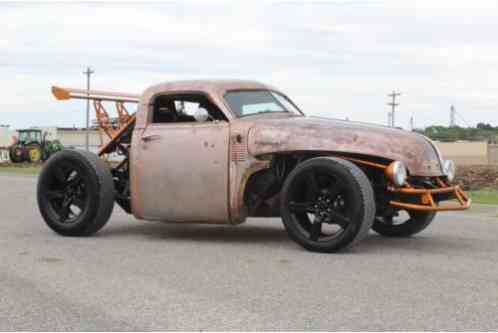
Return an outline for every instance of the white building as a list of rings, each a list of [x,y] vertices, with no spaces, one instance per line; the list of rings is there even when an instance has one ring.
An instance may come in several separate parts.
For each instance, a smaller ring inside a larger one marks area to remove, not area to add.
[[[16,134],[16,132],[6,125],[0,125],[0,163],[9,161],[8,147],[12,144],[13,138]]]
[[[15,130],[13,130],[7,125],[0,125],[0,147],[4,148],[9,147],[12,143],[12,137],[16,135],[16,134]]]
[[[85,148],[86,140],[86,132],[85,128],[65,127],[45,127],[40,129],[47,133],[47,140],[59,140],[63,146],[68,148],[83,149]],[[90,151],[97,152],[100,146],[108,140],[104,140],[102,141],[98,130],[94,128],[89,130],[89,147]]]

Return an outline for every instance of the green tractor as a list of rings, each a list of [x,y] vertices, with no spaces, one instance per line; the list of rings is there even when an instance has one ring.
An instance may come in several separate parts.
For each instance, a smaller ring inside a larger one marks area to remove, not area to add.
[[[10,158],[13,163],[17,163],[28,162],[35,163],[47,160],[51,155],[63,149],[62,144],[57,140],[50,141],[46,139],[47,133],[46,131],[43,135],[41,129],[23,129],[18,131],[18,136],[14,143],[10,146],[9,152]]]

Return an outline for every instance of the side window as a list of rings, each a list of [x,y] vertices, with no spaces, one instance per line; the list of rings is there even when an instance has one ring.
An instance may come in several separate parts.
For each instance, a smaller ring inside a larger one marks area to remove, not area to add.
[[[227,120],[224,114],[203,94],[177,94],[173,95],[164,95],[156,97],[153,103],[152,118],[152,123],[169,123],[192,122],[225,121]]]

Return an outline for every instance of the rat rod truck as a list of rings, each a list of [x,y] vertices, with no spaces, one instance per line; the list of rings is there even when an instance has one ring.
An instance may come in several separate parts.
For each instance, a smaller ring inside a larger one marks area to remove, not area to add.
[[[406,237],[418,233],[430,224],[438,211],[468,209],[471,201],[459,187],[450,185],[456,175],[453,161],[443,159],[439,151],[428,138],[412,132],[361,123],[306,116],[285,94],[274,88],[257,82],[230,80],[207,80],[202,81],[180,81],[151,86],[141,95],[52,87],[56,99],[88,99],[93,101],[100,129],[110,138],[97,154],[75,150],[64,150],[53,155],[45,165],[39,177],[37,195],[39,208],[46,223],[57,233],[68,236],[84,236],[93,234],[103,227],[110,217],[115,202],[125,211],[139,219],[183,223],[241,224],[248,217],[281,217],[290,238],[311,251],[334,252],[358,242],[372,229],[380,235]],[[109,102],[116,103],[118,118],[112,122],[103,106]],[[120,163],[108,163],[102,157],[112,153],[121,155]],[[136,113],[130,115],[124,106],[130,103],[138,104]]]

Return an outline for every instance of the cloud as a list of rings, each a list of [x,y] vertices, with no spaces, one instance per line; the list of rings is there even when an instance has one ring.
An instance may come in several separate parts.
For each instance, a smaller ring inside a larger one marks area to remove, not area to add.
[[[474,124],[483,120],[498,124],[498,103],[494,89],[498,84],[498,47],[493,33],[498,27],[495,17],[498,13],[496,2],[421,1],[413,2],[387,1],[337,1],[330,3],[259,3],[244,5],[190,3],[140,4],[0,4],[0,19],[2,26],[0,33],[0,87],[3,93],[0,112],[15,126],[40,125],[40,121],[52,124],[81,125],[84,118],[70,119],[62,110],[69,109],[76,114],[83,111],[84,102],[55,102],[48,91],[53,83],[79,87],[84,85],[83,69],[90,64],[96,72],[92,80],[94,88],[121,91],[140,92],[150,84],[170,80],[214,77],[256,79],[280,87],[296,100],[307,113],[312,114],[380,123],[385,123],[387,116],[387,95],[393,88],[402,91],[398,116],[399,124],[407,127],[412,114],[418,126],[448,122],[449,105],[454,104],[467,121]],[[23,117],[37,113],[44,117]]]

